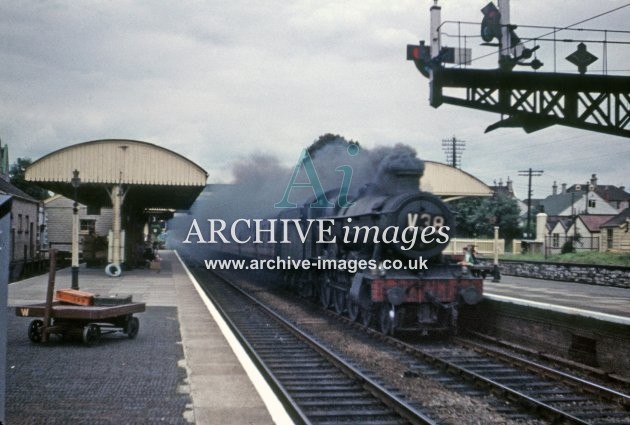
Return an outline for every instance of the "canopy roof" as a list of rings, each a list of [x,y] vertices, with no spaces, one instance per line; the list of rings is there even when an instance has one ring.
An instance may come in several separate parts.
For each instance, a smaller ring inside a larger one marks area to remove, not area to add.
[[[25,178],[34,182],[46,189],[73,199],[75,190],[71,183],[74,169],[79,171],[80,184],[77,190],[77,200],[82,203],[97,206],[106,206],[111,204],[106,189],[116,184],[122,185],[128,191],[124,203],[145,208],[167,208],[180,209],[189,208],[205,186],[208,175],[206,171],[180,154],[150,143],[135,140],[117,139],[105,139],[76,144],[53,152],[35,161],[27,168]]]
[[[438,196],[446,198],[456,198],[474,196],[491,196],[492,192],[491,188],[475,177],[457,168],[442,163],[425,160],[425,167],[424,174],[420,181],[421,190],[430,192]]]

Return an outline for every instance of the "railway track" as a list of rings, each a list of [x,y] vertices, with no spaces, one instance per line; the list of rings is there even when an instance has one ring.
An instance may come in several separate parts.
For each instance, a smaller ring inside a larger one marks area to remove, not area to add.
[[[581,424],[630,424],[630,395],[529,360],[464,338],[453,338],[451,343],[426,344],[426,342],[411,344],[395,338],[385,336],[371,329],[362,326],[329,310],[325,310],[331,315],[353,324],[358,329],[363,329],[375,338],[380,339],[408,353],[421,361],[411,364],[411,373],[421,376],[431,376],[451,387],[458,386],[451,379],[434,376],[436,368],[463,379],[477,387],[482,387],[518,406],[525,411],[553,422]],[[506,410],[508,416],[517,417],[512,413]]]
[[[330,317],[343,321],[345,326],[352,322],[353,329],[370,336],[369,340],[380,340],[399,351],[401,362],[408,362],[410,375],[425,376],[442,383],[448,388],[461,391],[472,397],[484,397],[483,393],[492,393],[499,399],[509,401],[506,405],[495,410],[513,420],[529,420],[535,417],[558,423],[597,424],[601,423],[620,424],[630,423],[630,396],[624,394],[513,355],[486,347],[461,338],[454,339],[458,344],[411,344],[385,336],[369,328],[364,327],[327,309]],[[315,393],[291,380],[291,374],[307,366],[314,368],[304,374],[313,377],[313,382],[323,382],[329,372],[327,368],[298,351],[292,355],[300,360],[291,366],[279,355],[272,354],[278,350],[277,337],[262,334],[254,330],[254,339],[264,352],[265,348],[271,352],[266,361],[279,364],[278,376],[286,380],[286,389],[297,390],[288,397],[296,402],[302,401],[305,409],[313,411],[316,416],[324,413],[321,408],[325,406],[336,407],[327,411],[333,418],[339,412],[337,419],[343,418],[342,410],[355,404],[355,411],[371,404],[363,400],[343,397],[341,392],[335,393],[335,385],[331,387],[330,397],[317,398]],[[245,324],[253,322],[246,313]],[[345,418],[351,422],[361,423],[354,419]]]
[[[451,373],[460,376],[501,396],[553,422],[583,424],[630,423],[630,413],[627,409],[630,398],[626,395],[542,365],[489,349],[467,340],[457,339],[457,346],[411,347],[413,353],[424,360],[423,364],[412,367],[420,373],[427,373],[426,362],[430,362]]]
[[[311,424],[326,424],[343,423],[385,425],[394,424],[433,424],[434,422],[417,408],[403,399],[396,393],[385,388],[374,379],[334,353],[296,327],[287,320],[219,276],[203,270],[192,268],[207,293],[274,389],[296,423]]]

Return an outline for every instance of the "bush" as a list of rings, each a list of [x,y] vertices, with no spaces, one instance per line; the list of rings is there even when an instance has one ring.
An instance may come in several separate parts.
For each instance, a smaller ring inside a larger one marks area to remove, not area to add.
[[[575,251],[575,249],[572,241],[566,241],[563,245],[561,249],[561,254],[565,254],[574,253]]]

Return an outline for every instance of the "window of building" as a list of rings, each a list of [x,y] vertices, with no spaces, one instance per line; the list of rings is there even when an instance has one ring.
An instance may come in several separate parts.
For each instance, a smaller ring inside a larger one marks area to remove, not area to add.
[[[594,199],[590,199],[588,202],[589,208],[595,208],[596,206],[596,200]]]
[[[29,215],[26,215],[25,218],[25,233],[29,233],[30,218]]]
[[[81,219],[80,222],[80,233],[82,234],[86,234],[95,233],[95,220],[89,219]]]
[[[552,247],[554,248],[558,248],[559,246],[559,242],[560,236],[558,233],[554,233],[553,235],[552,233]]]
[[[613,247],[613,240],[614,242],[613,233],[613,229],[609,228],[607,230],[606,228],[607,240],[607,249],[612,249]]]
[[[22,233],[23,231],[23,218],[22,214],[18,214],[18,233]]]

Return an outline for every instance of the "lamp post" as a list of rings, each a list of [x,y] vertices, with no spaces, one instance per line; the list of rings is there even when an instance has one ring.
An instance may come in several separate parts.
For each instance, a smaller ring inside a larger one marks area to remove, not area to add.
[[[81,182],[79,175],[79,171],[75,169],[73,172],[73,178],[71,179],[71,183],[74,189],[73,219],[72,228],[72,262],[71,266],[72,274],[71,289],[79,289],[78,281],[79,269],[79,254],[78,250],[79,240],[79,217],[78,213],[77,190]]]

